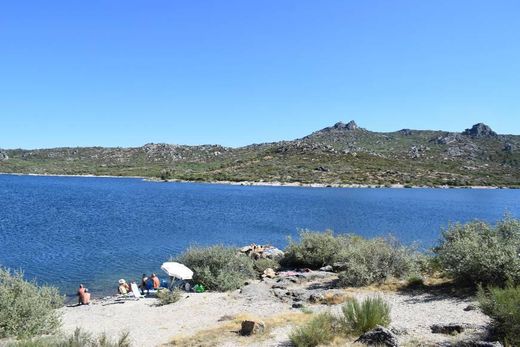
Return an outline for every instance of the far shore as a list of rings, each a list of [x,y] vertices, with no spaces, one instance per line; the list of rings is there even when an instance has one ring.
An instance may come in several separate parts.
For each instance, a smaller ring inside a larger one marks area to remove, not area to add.
[[[178,183],[220,184],[225,185],[254,186],[287,187],[327,188],[387,188],[398,189],[402,188],[409,189],[423,189],[427,188],[434,189],[516,189],[516,187],[500,186],[460,186],[438,185],[422,185],[388,184],[383,185],[375,184],[353,184],[331,183],[314,183],[292,182],[270,181],[203,181],[193,180],[171,179],[164,180],[157,177],[117,175],[71,174],[62,174],[18,173],[0,172],[0,175],[27,176],[56,177],[71,177],[94,178],[124,178],[141,179],[148,182],[167,183],[173,182]]]

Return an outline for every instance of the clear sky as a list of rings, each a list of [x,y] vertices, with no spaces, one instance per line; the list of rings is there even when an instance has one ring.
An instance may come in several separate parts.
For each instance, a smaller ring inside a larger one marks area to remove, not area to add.
[[[0,148],[102,145],[107,146],[137,146],[150,142],[189,144],[216,143],[231,146],[301,137],[338,121],[356,120],[359,125],[373,131],[392,131],[405,128],[461,131],[477,122],[484,122],[500,133],[520,134],[520,1],[438,0],[405,1],[303,0],[135,1],[131,0],[35,1],[2,1],[0,9]]]

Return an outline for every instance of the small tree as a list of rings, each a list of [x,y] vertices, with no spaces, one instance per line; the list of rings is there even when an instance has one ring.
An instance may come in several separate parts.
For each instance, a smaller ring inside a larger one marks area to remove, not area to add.
[[[457,281],[472,285],[482,284],[503,286],[509,281],[513,284],[520,284],[520,220],[506,216],[494,226],[481,221],[476,221],[465,224],[456,224],[451,226],[444,232],[440,245],[433,249],[443,269]]]
[[[44,286],[39,286],[33,282],[26,281],[23,276],[23,272],[12,272],[6,269],[0,268],[0,338],[13,336],[20,337],[29,337],[37,335],[48,334],[55,332],[61,324],[60,317],[56,309],[63,305],[63,298],[59,293],[58,289],[54,287]]]

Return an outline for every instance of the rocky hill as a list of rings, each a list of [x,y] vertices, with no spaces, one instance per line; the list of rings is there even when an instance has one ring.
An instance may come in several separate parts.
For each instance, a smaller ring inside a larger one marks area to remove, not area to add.
[[[147,144],[141,147],[129,148],[78,147],[29,150],[15,149],[0,150],[0,172],[9,173],[113,175],[157,177],[201,181],[239,181],[290,182],[336,184],[361,184],[384,185],[392,184],[415,185],[445,185],[456,186],[485,185],[520,187],[520,135],[498,135],[487,125],[479,123],[460,133],[453,132],[405,129],[387,133],[373,132],[360,127],[353,121],[346,123],[339,122],[300,139],[232,148],[215,145],[191,146],[164,144]]]

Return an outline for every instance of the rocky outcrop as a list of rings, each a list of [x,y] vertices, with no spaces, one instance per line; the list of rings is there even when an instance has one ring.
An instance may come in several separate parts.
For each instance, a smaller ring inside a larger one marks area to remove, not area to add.
[[[2,151],[0,151],[0,162],[7,161],[9,158],[6,152]]]
[[[346,124],[339,122],[334,125],[334,128],[338,129],[355,130],[360,129],[354,120],[352,120]]]
[[[430,142],[435,142],[433,143],[444,145],[448,145],[450,144],[464,142],[464,138],[460,134],[454,133],[447,133],[445,134],[437,137],[431,140]]]
[[[478,123],[474,125],[469,129],[467,129],[461,134],[463,135],[470,136],[475,138],[490,137],[496,137],[497,133],[492,130],[489,126],[483,123]]]

